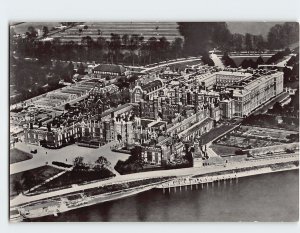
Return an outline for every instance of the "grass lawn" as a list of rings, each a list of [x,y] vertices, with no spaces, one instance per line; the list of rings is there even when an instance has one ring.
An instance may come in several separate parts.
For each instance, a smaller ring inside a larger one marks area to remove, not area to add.
[[[205,144],[213,140],[222,134],[231,129],[236,126],[234,125],[221,125],[220,127],[214,128],[207,133],[203,134],[200,138],[200,142],[204,144]]]
[[[24,191],[29,189],[55,175],[61,172],[63,170],[48,166],[43,166],[34,169],[10,175],[10,196],[14,196],[18,194],[18,190],[22,190]]]
[[[224,146],[225,145],[212,144],[211,149],[213,149],[214,152],[221,156],[228,155],[235,155],[235,151],[239,149],[238,147]]]
[[[10,164],[11,164],[27,160],[32,159],[33,156],[31,154],[27,153],[15,148],[14,148],[10,150]]]
[[[54,189],[62,187],[67,187],[73,184],[81,184],[85,182],[99,180],[107,178],[114,176],[114,175],[111,171],[107,169],[103,169],[102,171],[95,171],[75,170],[69,171],[56,178],[45,184],[36,189],[35,191],[42,191],[50,189]]]

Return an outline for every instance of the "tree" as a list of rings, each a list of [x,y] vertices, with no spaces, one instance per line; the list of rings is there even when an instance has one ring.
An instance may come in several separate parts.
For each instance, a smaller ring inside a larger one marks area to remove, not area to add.
[[[80,168],[84,167],[84,163],[83,162],[84,158],[80,156],[76,157],[73,161],[73,164],[74,168]]]
[[[129,42],[129,36],[126,34],[125,33],[122,37],[122,42],[123,46],[127,47]]]
[[[263,59],[260,55],[256,61],[257,66],[260,65],[264,64],[264,60]]]
[[[13,188],[16,192],[18,194],[22,192],[23,190],[23,186],[20,180],[15,180],[13,184]]]
[[[244,35],[240,34],[233,34],[231,37],[230,46],[233,51],[235,51],[239,52],[243,50],[243,45]]]
[[[283,24],[284,25],[278,24],[274,25],[270,30],[268,34],[268,44],[271,50],[272,49],[282,49],[289,46],[290,44],[298,41],[299,39],[299,24],[295,22],[296,23],[291,22],[287,22]]]
[[[228,56],[228,53],[225,53],[222,58],[223,61],[225,66],[229,66],[233,68],[236,68],[237,67],[233,59]]]
[[[264,39],[262,35],[254,35],[252,36],[253,40],[253,47],[255,51],[259,52],[263,51],[265,47],[265,43]]]
[[[179,22],[179,31],[182,36],[184,36],[184,50],[187,55],[196,55],[203,54],[205,51],[209,51],[211,48],[216,47],[225,48],[230,38],[229,36],[230,34],[227,28],[227,23],[209,22]]]
[[[158,47],[157,39],[156,37],[152,37],[148,40],[147,44],[149,55],[149,64],[151,64],[152,60],[154,54],[156,54]]]
[[[119,35],[117,34],[112,33],[111,36],[109,44],[109,48],[111,52],[111,63],[114,63],[113,57],[117,58],[116,59],[116,63],[118,63],[118,59],[121,47],[121,40]]]
[[[136,146],[132,149],[131,150],[131,156],[127,159],[128,163],[134,163],[142,167],[143,167],[144,162],[142,156],[142,148],[140,146]]]
[[[133,67],[134,65],[134,54],[135,56],[134,52],[138,47],[139,42],[139,38],[137,34],[132,34],[134,35],[131,35],[129,42],[130,56],[131,54],[132,62]]]
[[[101,50],[105,49],[106,45],[106,39],[102,37],[98,37],[96,42],[96,46]]]
[[[95,162],[96,164],[100,166],[101,169],[105,167],[106,167],[106,168],[110,166],[112,164],[107,160],[108,159],[102,156],[98,157],[98,158]]]
[[[208,53],[207,52],[203,54],[201,60],[203,63],[208,65],[209,66],[214,66],[215,65],[212,59],[210,58]]]
[[[214,47],[217,47],[221,49],[222,50],[227,51],[229,48],[231,38],[231,34],[228,28],[226,23],[219,22],[219,23],[214,24],[212,35],[212,40],[214,44]]]
[[[80,63],[80,64],[78,68],[77,73],[83,75],[85,74],[85,68],[83,64],[84,63]]]
[[[165,60],[167,56],[168,50],[169,52],[170,44],[165,37],[161,37],[161,39],[160,37],[157,45],[160,56],[161,59]]]
[[[245,36],[245,45],[246,49],[248,52],[253,50],[252,37],[252,35],[248,33],[246,33]]]
[[[46,37],[48,35],[49,31],[49,30],[47,26],[44,26],[42,30],[43,32],[43,37]]]
[[[94,43],[93,39],[89,36],[85,36],[87,37],[82,37],[81,42],[81,43],[83,46],[92,47]]]
[[[37,31],[36,30],[33,26],[29,26],[26,33],[27,39],[31,40],[35,39],[38,35]]]
[[[175,58],[179,58],[177,57],[181,56],[183,47],[183,42],[182,38],[177,37],[172,43],[171,46],[172,53],[175,55]]]
[[[290,81],[292,74],[293,73],[291,69],[285,66],[283,69],[284,77],[284,81],[285,83],[289,81]]]
[[[71,107],[72,106],[68,103],[66,103],[64,108],[67,112]]]

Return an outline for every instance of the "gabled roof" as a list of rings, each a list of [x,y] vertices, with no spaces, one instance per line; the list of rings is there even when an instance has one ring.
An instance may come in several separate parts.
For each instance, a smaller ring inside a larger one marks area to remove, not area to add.
[[[147,93],[151,91],[152,88],[157,87],[159,88],[163,86],[163,85],[162,81],[157,79],[158,80],[155,80],[146,84],[142,86],[142,89],[147,92]]]

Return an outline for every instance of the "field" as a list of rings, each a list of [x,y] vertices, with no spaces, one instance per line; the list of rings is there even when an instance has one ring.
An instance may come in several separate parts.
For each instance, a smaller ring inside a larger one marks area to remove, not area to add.
[[[47,26],[50,32],[51,28],[57,26],[61,24],[58,22],[23,22],[25,23],[21,23],[14,26],[14,29],[17,34],[21,34],[26,33],[29,26],[33,26],[36,29],[38,29],[43,30],[41,29],[45,26]]]
[[[98,22],[90,23],[92,22],[87,22],[76,26],[66,30],[63,32],[56,33],[51,37],[60,38],[61,42],[73,41],[76,43],[80,43],[82,37],[90,36],[94,41],[100,36],[108,40],[110,39],[112,33],[120,34],[121,38],[124,34],[131,35],[135,34],[144,38],[146,42],[149,38],[154,37],[159,38],[164,36],[168,41],[172,41],[178,37],[182,37],[179,32],[177,23],[173,22],[133,22]],[[84,28],[85,25],[88,28]]]
[[[32,159],[33,156],[30,154],[22,151],[15,148],[14,148],[10,150],[10,154],[9,156],[10,160],[10,164],[11,164],[27,160]]]
[[[34,169],[10,175],[10,196],[14,196],[18,194],[21,191],[25,191],[43,182],[49,178],[61,172],[63,170],[48,166],[43,166]]]

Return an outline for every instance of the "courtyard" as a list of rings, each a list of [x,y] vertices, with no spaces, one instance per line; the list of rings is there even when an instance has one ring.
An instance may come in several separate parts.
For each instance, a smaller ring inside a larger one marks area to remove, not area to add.
[[[118,160],[125,160],[131,155],[117,152],[112,152],[110,148],[114,145],[114,142],[109,143],[96,149],[92,148],[81,147],[74,144],[58,149],[48,149],[43,147],[22,143],[24,142],[17,142],[16,145],[16,149],[25,153],[30,153],[31,150],[37,150],[37,154],[33,154],[33,159],[23,161],[16,163],[10,165],[10,174],[14,174],[46,165],[46,164],[50,164],[55,161],[72,164],[74,159],[79,156],[83,157],[85,163],[94,163],[98,157],[102,156],[106,158],[111,163],[111,167],[114,167]],[[119,174],[115,171],[112,171],[117,175]]]

